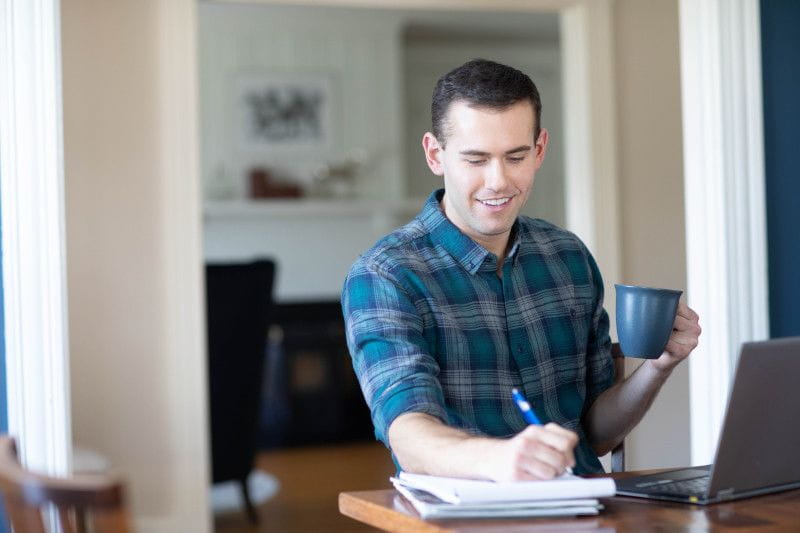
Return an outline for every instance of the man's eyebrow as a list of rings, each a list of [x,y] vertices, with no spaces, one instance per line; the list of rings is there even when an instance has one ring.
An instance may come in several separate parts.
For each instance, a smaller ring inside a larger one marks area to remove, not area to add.
[[[521,152],[530,151],[532,147],[529,145],[523,145],[507,151],[506,150],[506,155],[507,155],[513,154]]]
[[[473,150],[466,150],[458,152],[460,155],[479,156],[485,157],[491,155],[487,152],[478,150],[471,149]],[[511,149],[505,152],[506,155],[510,155],[516,153],[530,151],[532,147],[529,145],[523,145],[518,147]]]

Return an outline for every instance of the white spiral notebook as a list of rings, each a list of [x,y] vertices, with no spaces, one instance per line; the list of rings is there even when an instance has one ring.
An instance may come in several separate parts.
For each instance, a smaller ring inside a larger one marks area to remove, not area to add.
[[[517,517],[546,516],[595,515],[603,508],[596,498],[613,496],[616,489],[614,481],[607,478],[585,479],[570,475],[565,475],[549,481],[497,482],[413,474],[401,472],[398,478],[390,478],[397,490],[410,502],[423,518]]]

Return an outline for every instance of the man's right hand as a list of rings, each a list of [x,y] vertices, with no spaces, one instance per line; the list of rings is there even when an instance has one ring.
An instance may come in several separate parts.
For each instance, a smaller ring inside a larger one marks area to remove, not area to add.
[[[579,440],[577,434],[553,423],[542,426],[530,426],[510,439],[497,441],[496,450],[487,457],[485,476],[498,481],[545,480],[562,474],[567,468],[575,466],[574,449]]]
[[[575,463],[573,450],[578,442],[578,434],[552,423],[542,426],[529,426],[513,437],[506,439],[471,435],[462,430],[445,425],[440,419],[424,413],[410,412],[398,416],[389,427],[388,434],[391,447],[402,469],[412,473],[501,481],[550,479],[563,473],[567,467],[572,467]]]

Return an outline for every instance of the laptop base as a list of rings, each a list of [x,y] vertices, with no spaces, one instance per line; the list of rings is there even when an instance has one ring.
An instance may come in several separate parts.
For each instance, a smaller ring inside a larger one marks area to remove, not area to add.
[[[693,467],[673,470],[657,473],[620,479],[616,481],[617,487],[616,496],[622,496],[700,505],[708,505],[800,488],[800,481],[779,485],[738,492],[727,492],[711,497],[703,493],[693,493],[681,494],[660,492],[659,488],[675,481],[691,480],[709,476],[711,465]]]

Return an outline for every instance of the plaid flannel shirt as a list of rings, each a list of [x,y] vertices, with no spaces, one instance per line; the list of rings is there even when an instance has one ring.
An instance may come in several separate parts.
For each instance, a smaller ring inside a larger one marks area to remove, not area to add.
[[[342,298],[348,344],[355,371],[372,415],[376,437],[388,445],[387,431],[394,418],[406,412],[422,412],[437,417],[449,425],[477,435],[509,437],[523,430],[526,425],[511,397],[512,387],[521,389],[544,424],[551,421],[576,432],[581,439],[576,449],[576,473],[602,472],[602,467],[586,438],[581,419],[597,397],[614,382],[614,369],[610,352],[609,321],[603,306],[603,285],[597,265],[586,247],[575,235],[542,220],[519,217],[512,230],[511,243],[500,277],[496,274],[497,257],[467,237],[446,218],[439,205],[443,190],[435,191],[414,220],[382,239],[354,263],[345,282]]]

